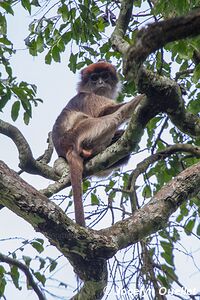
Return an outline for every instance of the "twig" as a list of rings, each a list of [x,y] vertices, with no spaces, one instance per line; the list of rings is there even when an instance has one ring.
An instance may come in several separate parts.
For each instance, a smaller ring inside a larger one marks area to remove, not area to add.
[[[32,275],[29,269],[26,265],[15,259],[9,257],[1,253],[0,254],[0,261],[5,263],[10,264],[19,268],[25,275],[27,279],[28,284],[32,287],[35,292],[40,300],[46,300],[46,298],[42,291],[39,289],[38,285],[34,280]]]

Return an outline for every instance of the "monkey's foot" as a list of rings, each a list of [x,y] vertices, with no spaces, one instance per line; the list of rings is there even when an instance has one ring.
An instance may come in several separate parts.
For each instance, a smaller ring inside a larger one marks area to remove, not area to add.
[[[93,152],[93,151],[88,149],[86,150],[87,149],[82,149],[81,152],[81,156],[85,158],[88,158],[92,156]]]

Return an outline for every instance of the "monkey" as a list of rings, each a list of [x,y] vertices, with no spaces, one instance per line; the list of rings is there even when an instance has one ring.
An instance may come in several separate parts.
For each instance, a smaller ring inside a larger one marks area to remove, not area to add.
[[[118,94],[120,84],[116,69],[111,63],[104,61],[101,61],[91,64],[83,69],[80,74],[81,78],[77,88],[77,95],[70,100],[57,118],[53,127],[52,134],[53,143],[58,155],[66,159],[68,163],[70,172],[70,176],[74,200],[75,216],[76,223],[85,227],[85,222],[83,205],[82,200],[82,178],[84,162],[98,154],[115,141],[123,134],[122,130],[118,129],[120,125],[130,118],[136,107],[142,99],[143,95],[138,96],[128,103],[117,103],[114,101]]]

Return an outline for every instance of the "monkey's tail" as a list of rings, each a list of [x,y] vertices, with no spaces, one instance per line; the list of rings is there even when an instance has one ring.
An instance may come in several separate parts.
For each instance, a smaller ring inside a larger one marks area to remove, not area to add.
[[[83,209],[82,196],[82,181],[83,165],[83,161],[82,159],[75,150],[70,150],[66,153],[66,157],[69,165],[70,171],[71,182],[73,194],[75,213],[75,219],[78,224],[85,227],[84,208]]]

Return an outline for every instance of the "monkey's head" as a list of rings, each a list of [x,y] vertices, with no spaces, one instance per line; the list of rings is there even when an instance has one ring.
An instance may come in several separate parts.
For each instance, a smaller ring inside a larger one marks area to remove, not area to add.
[[[81,71],[81,80],[78,85],[78,92],[84,91],[85,92],[92,92],[98,95],[107,97],[112,99],[116,98],[118,92],[120,88],[119,80],[117,74],[115,67],[111,64],[107,62],[101,61],[100,62],[94,63],[85,68]]]

